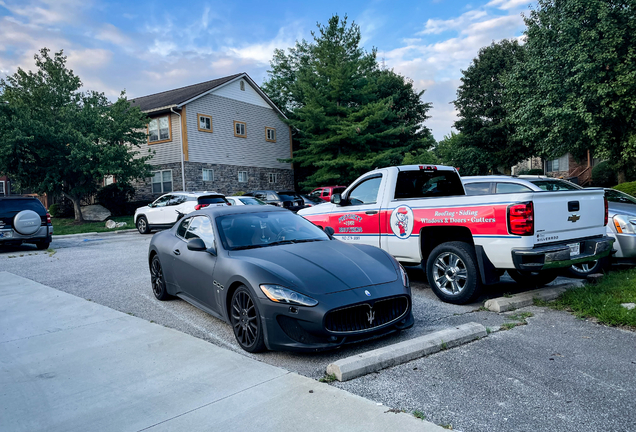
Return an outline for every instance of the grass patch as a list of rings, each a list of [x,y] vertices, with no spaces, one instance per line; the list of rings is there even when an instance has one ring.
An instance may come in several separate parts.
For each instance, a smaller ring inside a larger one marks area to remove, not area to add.
[[[414,411],[413,412],[413,416],[419,419],[424,420],[426,419],[426,417],[422,411],[416,410]]]
[[[595,284],[587,284],[580,288],[569,290],[553,302],[549,303],[549,307],[560,310],[567,310],[573,312],[578,318],[595,318],[601,323],[614,326],[625,326],[636,330],[636,309],[628,310],[620,304],[625,303],[636,303],[636,268],[608,273],[602,280]]]
[[[318,382],[326,383],[330,383],[336,381],[337,379],[335,375],[336,374],[328,374],[330,375],[326,375],[318,380],[320,381]]]
[[[126,226],[119,228],[109,229],[105,227],[106,221],[102,222],[86,222],[78,225],[73,218],[52,218],[52,222],[54,230],[54,235],[59,235],[76,234],[92,232],[107,232],[135,228],[133,221],[133,216],[121,216],[117,217],[111,217],[110,219],[116,222],[127,222]]]
[[[506,298],[511,298],[514,296],[509,292],[505,292],[507,293],[503,293],[503,297]]]
[[[550,302],[547,301],[539,298],[534,297],[536,298],[533,298],[533,305],[536,306],[542,307],[546,307],[550,305]]]
[[[522,325],[522,323],[518,322],[508,322],[503,324],[499,327],[503,330],[509,330],[519,325]]]

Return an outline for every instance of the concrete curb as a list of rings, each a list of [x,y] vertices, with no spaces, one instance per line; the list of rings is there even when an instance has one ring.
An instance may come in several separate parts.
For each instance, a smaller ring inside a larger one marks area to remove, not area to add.
[[[363,375],[410,361],[417,358],[460,345],[487,336],[487,331],[483,325],[473,322],[435,332],[416,338],[354,356],[342,359],[328,365],[326,371],[328,375],[333,374],[340,381],[346,381]]]
[[[543,288],[516,294],[510,297],[501,297],[485,301],[484,307],[494,312],[503,312],[512,310],[533,305],[535,298],[546,301],[554,300],[567,290],[580,287],[584,284],[583,280],[575,281],[575,282],[548,287]]]
[[[125,229],[123,230],[112,231],[100,232],[91,232],[74,234],[58,235],[53,234],[53,239],[73,238],[78,237],[88,237],[92,236],[111,235],[116,234],[133,232],[137,232],[137,229]]]

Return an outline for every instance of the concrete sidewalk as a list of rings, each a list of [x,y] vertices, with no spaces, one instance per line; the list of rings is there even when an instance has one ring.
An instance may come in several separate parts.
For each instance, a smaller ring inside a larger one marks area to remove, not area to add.
[[[330,386],[221,348],[178,331],[145,321],[6,272],[0,272],[0,431],[138,431],[142,430],[189,431],[325,431],[443,431],[441,427],[415,418],[409,414],[387,412],[389,408]]]

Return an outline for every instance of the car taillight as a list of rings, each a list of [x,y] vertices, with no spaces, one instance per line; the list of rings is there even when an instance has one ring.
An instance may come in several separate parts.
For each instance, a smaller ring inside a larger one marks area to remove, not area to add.
[[[46,214],[47,220],[47,224],[51,224],[52,223],[50,214],[48,211]]]
[[[526,203],[521,203],[509,205],[507,209],[508,223],[508,230],[510,234],[521,235],[533,235],[534,233],[533,202],[524,202]]]
[[[608,222],[608,201],[606,197],[604,197],[604,207],[605,211],[604,218],[604,226],[606,226]]]
[[[195,206],[195,210],[199,210],[205,207],[209,206],[209,204],[198,204]]]

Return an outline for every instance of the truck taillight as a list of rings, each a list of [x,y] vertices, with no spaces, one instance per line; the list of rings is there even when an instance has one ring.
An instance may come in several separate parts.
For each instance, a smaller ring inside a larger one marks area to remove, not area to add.
[[[606,226],[608,222],[608,201],[606,197],[604,197],[604,207],[605,211],[604,216],[604,226]]]
[[[521,203],[509,205],[507,209],[508,225],[508,230],[510,234],[525,236],[534,234],[534,221],[533,202],[524,202],[526,203]]]
[[[46,214],[47,220],[47,224],[51,224],[52,223],[50,214],[48,211]],[[606,207],[607,209],[607,206]],[[606,217],[607,219],[607,216]]]
[[[205,207],[209,206],[209,204],[198,204],[195,206],[195,210],[199,210]]]

